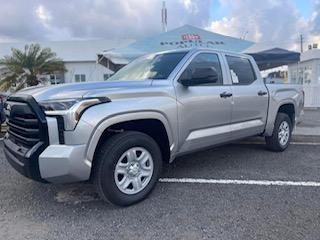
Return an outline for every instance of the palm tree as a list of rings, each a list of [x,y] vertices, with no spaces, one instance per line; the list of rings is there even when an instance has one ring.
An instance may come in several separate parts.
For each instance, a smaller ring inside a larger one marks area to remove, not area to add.
[[[4,67],[7,71],[2,77],[0,75],[0,89],[4,91],[9,89],[15,85],[15,90],[19,90],[26,86],[34,86],[40,83],[40,75],[51,74],[57,72],[65,72],[66,70],[62,61],[62,60],[56,57],[56,53],[52,52],[50,48],[41,48],[39,44],[32,44],[30,45],[25,45],[24,50],[12,48],[10,56],[6,56],[2,59],[0,59],[0,66]]]

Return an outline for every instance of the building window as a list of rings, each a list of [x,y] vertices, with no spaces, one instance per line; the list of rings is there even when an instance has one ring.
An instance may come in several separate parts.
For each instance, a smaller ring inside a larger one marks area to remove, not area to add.
[[[63,74],[50,74],[49,76],[49,80],[52,86],[53,85],[64,83],[64,78]]]
[[[112,74],[103,74],[103,77],[104,81],[107,81],[109,77],[111,77]]]
[[[304,69],[304,74],[303,78],[304,80],[304,84],[310,85],[312,81],[312,67],[310,66],[306,66]]]
[[[85,82],[86,80],[86,75],[84,74],[75,74],[75,82]]]

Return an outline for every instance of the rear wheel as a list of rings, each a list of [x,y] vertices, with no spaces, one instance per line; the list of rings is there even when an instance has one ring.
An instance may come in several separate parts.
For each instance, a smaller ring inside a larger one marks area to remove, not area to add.
[[[291,138],[292,130],[292,124],[291,120],[287,114],[283,113],[278,113],[275,123],[273,131],[272,136],[265,137],[266,143],[268,148],[273,151],[279,152],[283,151],[289,146]]]
[[[114,204],[124,206],[133,204],[142,200],[151,192],[160,176],[162,165],[162,160],[160,148],[154,140],[149,136],[143,133],[131,131],[127,131],[113,136],[101,145],[97,154],[97,164],[95,168],[94,182],[99,194],[104,200],[108,200]]]

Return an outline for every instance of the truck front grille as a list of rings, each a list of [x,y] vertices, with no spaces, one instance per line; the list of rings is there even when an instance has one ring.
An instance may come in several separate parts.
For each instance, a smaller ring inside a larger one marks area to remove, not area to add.
[[[49,144],[48,130],[47,125],[46,117],[43,111],[32,96],[19,94],[11,96],[8,99],[5,106],[6,110],[8,130],[4,140],[4,151],[9,162],[13,167],[23,175],[38,181],[43,181],[40,176],[38,159],[40,155]]]
[[[39,121],[37,117],[33,111],[27,103],[20,102],[16,102],[8,101],[7,104],[9,104],[11,109],[10,113],[7,117],[8,121],[7,123],[8,127],[8,133],[9,137],[12,141],[18,145],[28,148],[32,147],[41,140],[40,137],[40,126]]]

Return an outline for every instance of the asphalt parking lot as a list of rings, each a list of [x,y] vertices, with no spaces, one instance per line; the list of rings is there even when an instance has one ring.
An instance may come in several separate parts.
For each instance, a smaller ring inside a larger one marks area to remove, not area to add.
[[[320,186],[277,186],[241,184],[199,183],[176,183],[160,182],[149,198],[139,204],[125,208],[120,208],[101,201],[90,184],[46,185],[37,183],[24,178],[17,173],[8,165],[1,150],[0,164],[0,239],[320,239]],[[228,179],[233,180],[292,181],[300,183],[307,182],[320,183],[320,143],[291,145],[285,153],[268,152],[263,144],[236,143],[179,158],[172,165],[166,165],[161,179]]]

